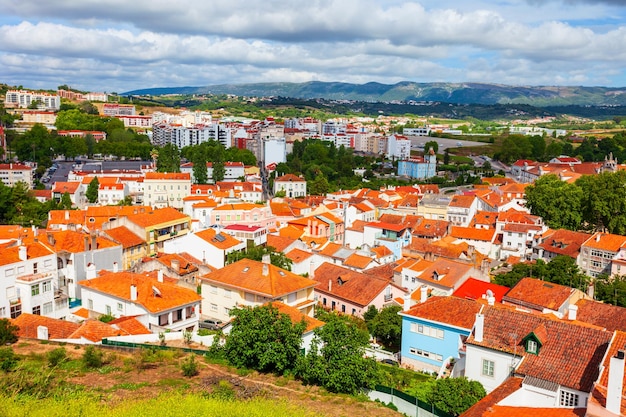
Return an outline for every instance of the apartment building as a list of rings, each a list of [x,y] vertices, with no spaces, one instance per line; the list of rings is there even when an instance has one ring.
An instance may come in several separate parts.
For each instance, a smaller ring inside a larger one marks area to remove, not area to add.
[[[0,180],[5,185],[9,187],[13,187],[19,182],[23,182],[28,185],[29,190],[33,188],[33,178],[34,170],[31,166],[23,164],[10,163],[8,164],[0,164]]]
[[[22,108],[27,108],[34,103],[38,103],[37,108],[42,109],[55,110],[59,110],[61,102],[61,100],[58,94],[52,94],[45,92],[22,90],[8,90],[5,96],[5,107]]]
[[[146,172],[144,180],[144,204],[156,208],[173,207],[179,209],[183,209],[183,199],[191,194],[191,178],[189,173],[170,173]]]

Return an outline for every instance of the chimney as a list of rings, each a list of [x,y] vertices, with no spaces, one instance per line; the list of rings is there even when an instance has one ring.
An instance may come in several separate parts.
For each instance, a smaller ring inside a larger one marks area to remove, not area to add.
[[[570,321],[576,320],[577,316],[577,312],[578,308],[577,306],[572,304],[573,305],[569,305],[568,312],[568,320],[572,320]]]
[[[596,236],[595,240],[597,241],[595,242],[599,242],[601,238],[601,237],[600,233],[597,233]]]
[[[97,248],[97,236],[95,233],[91,235],[91,250],[96,250]]]
[[[41,326],[37,326],[37,339],[42,340],[48,340],[49,338],[49,334],[48,327],[39,325]]]
[[[113,272],[115,273],[119,272],[118,264],[119,263],[115,262],[113,264]]]
[[[86,271],[86,278],[87,280],[96,278],[96,268],[95,264],[91,263],[90,262],[87,266]]]
[[[263,254],[262,261],[263,266],[262,275],[264,276],[268,276],[269,274],[269,266],[271,262],[271,258],[269,254],[265,254],[264,256]]]
[[[27,248],[26,246],[20,245],[18,249],[18,254],[20,261],[26,261],[27,259]]]
[[[607,388],[606,407],[608,411],[617,415],[621,415],[621,403],[623,388],[624,366],[624,360],[625,354],[624,350],[619,350],[616,355],[610,358],[609,373]]]
[[[403,311],[408,311],[411,307],[411,295],[409,294],[405,294],[403,298]]]
[[[428,297],[428,288],[426,285],[422,285],[420,288],[420,303],[423,303],[427,301]]]
[[[171,261],[171,268],[177,273],[179,273],[180,269],[180,264],[179,260],[174,259],[172,260]]]
[[[479,343],[483,341],[484,329],[484,315],[479,313],[476,316],[474,327],[474,340]]]
[[[328,284],[328,292],[332,292],[332,279],[329,279]]]
[[[130,297],[131,301],[137,301],[137,289],[136,285],[132,284],[131,283],[130,290]]]
[[[48,243],[52,246],[56,245],[55,244],[55,240],[53,234],[49,233],[48,232],[47,237]]]
[[[158,270],[157,274],[157,278],[158,282],[163,282],[163,272],[162,270]]]
[[[89,251],[89,238],[88,236],[84,236],[84,250],[85,252]]]
[[[68,210],[65,210],[65,220],[69,220],[70,219],[70,215]]]

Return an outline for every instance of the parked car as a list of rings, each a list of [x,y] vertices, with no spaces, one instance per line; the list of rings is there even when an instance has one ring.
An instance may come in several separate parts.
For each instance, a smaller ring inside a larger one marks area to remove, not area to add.
[[[392,366],[399,366],[399,363],[397,361],[390,359],[384,359],[380,361],[382,362],[380,363],[386,364]]]
[[[223,324],[222,320],[216,319],[204,319],[206,320],[201,320],[199,323],[199,328],[213,330],[217,330],[221,328]]]

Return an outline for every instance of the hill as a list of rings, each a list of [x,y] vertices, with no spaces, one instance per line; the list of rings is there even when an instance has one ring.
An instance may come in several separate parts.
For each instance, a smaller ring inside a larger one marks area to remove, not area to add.
[[[504,104],[527,104],[540,107],[577,105],[584,106],[617,106],[626,105],[626,88],[567,86],[512,86],[484,83],[418,83],[406,81],[391,85],[372,82],[364,84],[313,81],[302,83],[269,83],[213,85],[202,87],[178,87],[139,89],[124,93],[124,95],[156,95],[178,94],[182,95],[201,94],[230,94],[241,96],[261,97],[276,96],[309,99],[319,98],[333,100],[343,100],[373,102],[411,101],[422,102],[441,102],[461,104],[481,104],[485,105]]]

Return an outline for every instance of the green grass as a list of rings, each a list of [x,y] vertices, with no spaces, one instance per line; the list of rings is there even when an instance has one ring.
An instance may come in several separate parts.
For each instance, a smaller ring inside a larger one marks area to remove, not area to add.
[[[291,405],[273,400],[259,398],[248,401],[223,401],[216,399],[207,398],[197,395],[185,395],[178,393],[163,395],[155,399],[135,401],[126,401],[120,404],[112,405],[95,400],[93,396],[79,393],[74,395],[41,400],[26,398],[18,399],[0,395],[0,407],[3,417],[21,417],[27,415],[31,417],[62,417],[83,415],[87,416],[104,415],[108,417],[150,417],[154,416],[167,417],[175,417],[182,416],[189,417],[202,416],[237,417],[241,416],[256,417],[281,417],[285,416],[302,417],[314,416],[314,413],[302,410]]]
[[[126,383],[115,384],[106,390],[108,392],[112,392],[121,389],[129,391],[134,391],[139,389],[151,385],[147,382],[137,383],[130,383],[126,382]]]

